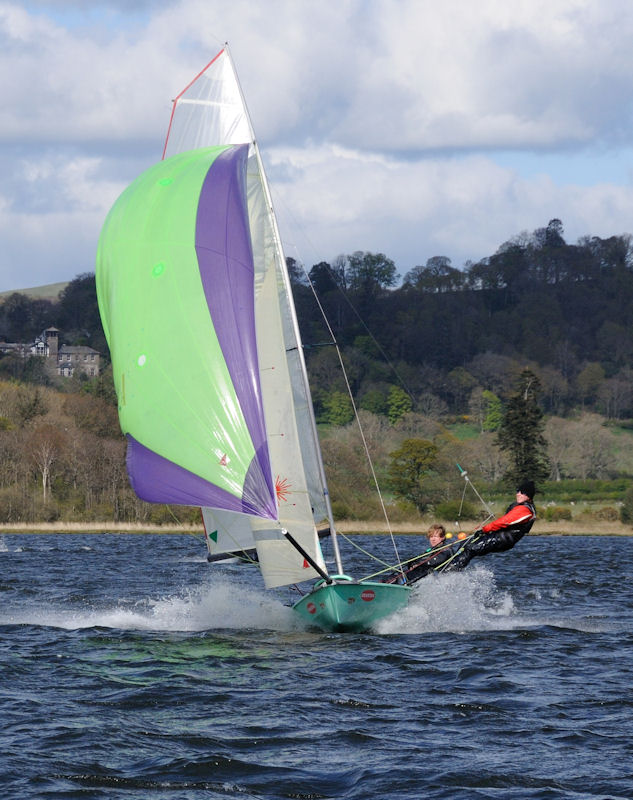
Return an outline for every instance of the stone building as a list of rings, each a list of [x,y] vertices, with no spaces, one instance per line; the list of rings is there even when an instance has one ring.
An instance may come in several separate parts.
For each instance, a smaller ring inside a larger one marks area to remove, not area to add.
[[[50,369],[63,377],[71,377],[75,374],[82,372],[91,378],[100,374],[100,356],[99,352],[87,346],[59,345],[59,330],[52,326],[41,333],[31,345],[24,344],[0,343],[0,352],[9,353],[25,358],[31,356],[39,356],[50,360]]]
[[[78,346],[62,345],[57,352],[57,371],[61,376],[70,377],[76,372],[82,372],[91,377],[99,375],[100,367],[100,354],[93,349],[87,346]]]

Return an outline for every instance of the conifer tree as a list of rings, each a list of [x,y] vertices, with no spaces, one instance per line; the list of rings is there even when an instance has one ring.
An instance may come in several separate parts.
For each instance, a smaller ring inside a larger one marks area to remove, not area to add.
[[[485,417],[481,428],[485,431],[495,431],[499,429],[503,418],[502,404],[500,398],[495,394],[488,390],[483,390],[482,395],[483,399],[486,403]]]
[[[524,479],[531,479],[537,483],[548,478],[549,470],[546,449],[547,445],[543,434],[544,424],[543,412],[538,404],[538,398],[541,392],[541,385],[539,379],[531,370],[526,368],[521,373],[515,394],[509,398],[497,436],[497,445],[509,454],[511,465],[505,476],[508,483],[517,483]]]

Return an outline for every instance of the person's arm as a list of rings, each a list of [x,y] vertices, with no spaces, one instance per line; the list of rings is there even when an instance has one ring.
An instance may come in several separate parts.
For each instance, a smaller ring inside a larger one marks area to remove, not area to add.
[[[488,523],[480,529],[485,533],[489,533],[500,530],[528,521],[533,518],[534,514],[526,505],[518,505],[499,518]]]

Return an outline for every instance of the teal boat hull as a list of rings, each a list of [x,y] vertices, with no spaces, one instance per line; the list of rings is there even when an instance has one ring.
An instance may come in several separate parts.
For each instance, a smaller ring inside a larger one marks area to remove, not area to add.
[[[310,593],[294,604],[293,608],[305,622],[331,632],[350,632],[368,630],[377,622],[405,607],[408,603],[411,589],[407,586],[370,581],[355,581],[345,576],[333,576],[333,583],[328,584],[322,580],[317,582]]]

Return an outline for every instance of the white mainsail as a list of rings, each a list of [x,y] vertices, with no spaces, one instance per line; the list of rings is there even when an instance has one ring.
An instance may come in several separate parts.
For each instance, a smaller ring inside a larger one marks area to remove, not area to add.
[[[247,173],[248,210],[255,269],[255,297],[257,344],[265,419],[279,513],[278,525],[242,514],[203,508],[203,516],[210,552],[220,553],[256,547],[265,585],[269,588],[313,578],[317,574],[283,536],[282,529],[287,529],[319,566],[324,566],[315,525],[325,519],[332,523],[297,324],[286,265],[262,163],[241,91],[229,53],[226,46],[183,91],[175,100],[163,157],[189,150],[219,144],[250,144]]]

